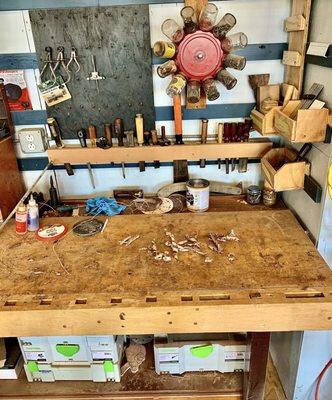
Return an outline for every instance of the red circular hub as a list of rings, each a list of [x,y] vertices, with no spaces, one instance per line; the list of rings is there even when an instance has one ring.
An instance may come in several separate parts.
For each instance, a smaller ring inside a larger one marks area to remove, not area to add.
[[[185,37],[178,47],[177,62],[179,70],[188,78],[201,81],[209,77],[213,77],[221,67],[224,56],[220,41],[210,32],[195,31],[196,32]]]

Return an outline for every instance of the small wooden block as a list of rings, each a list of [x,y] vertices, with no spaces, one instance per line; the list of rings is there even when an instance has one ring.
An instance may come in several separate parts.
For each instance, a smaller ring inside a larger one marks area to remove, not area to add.
[[[277,101],[279,101],[280,93],[280,87],[279,83],[274,85],[269,85],[259,86],[257,89],[257,103],[259,111],[261,111],[263,101],[269,98],[269,99]]]
[[[284,51],[283,54],[283,58],[282,62],[284,65],[293,66],[297,66],[297,67],[301,66],[302,57],[300,53],[295,51]]]
[[[303,31],[305,28],[306,23],[306,19],[301,15],[296,15],[288,17],[285,21],[285,27],[284,27],[286,32]]]

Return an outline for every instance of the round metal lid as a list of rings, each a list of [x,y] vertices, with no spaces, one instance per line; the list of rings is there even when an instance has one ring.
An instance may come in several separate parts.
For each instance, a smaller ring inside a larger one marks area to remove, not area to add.
[[[220,41],[216,38],[215,38],[211,32],[196,31],[195,33],[186,36],[183,41],[179,44],[178,48],[177,63],[179,68],[188,78],[202,80],[208,77],[213,77],[220,68],[222,64],[223,54]]]

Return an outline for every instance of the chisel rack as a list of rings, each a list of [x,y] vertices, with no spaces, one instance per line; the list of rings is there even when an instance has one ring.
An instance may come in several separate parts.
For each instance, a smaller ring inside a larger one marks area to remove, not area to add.
[[[152,161],[157,160],[161,162],[185,159],[189,161],[203,159],[236,158],[261,158],[266,152],[272,148],[273,142],[267,139],[259,139],[247,142],[239,143],[225,143],[219,144],[215,143],[203,144],[196,144],[174,145],[162,147],[158,146],[124,147],[114,147],[107,149],[103,149],[95,147],[82,148],[78,147],[51,148],[47,151],[49,160],[56,165],[67,163],[76,164],[84,164],[88,162],[95,164],[103,164],[113,162],[131,162],[136,163],[142,161]]]

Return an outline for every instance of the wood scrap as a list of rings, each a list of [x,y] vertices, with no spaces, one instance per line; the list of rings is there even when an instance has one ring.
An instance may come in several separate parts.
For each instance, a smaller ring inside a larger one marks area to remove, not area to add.
[[[303,96],[303,98],[300,103],[298,107],[296,107],[290,115],[291,120],[292,119],[296,119],[298,110],[301,109],[308,109],[321,93],[324,87],[322,84],[314,83],[310,88]]]
[[[257,102],[257,89],[258,87],[268,85],[270,77],[270,74],[256,74],[254,75],[248,75],[249,83],[253,91],[256,102]]]

